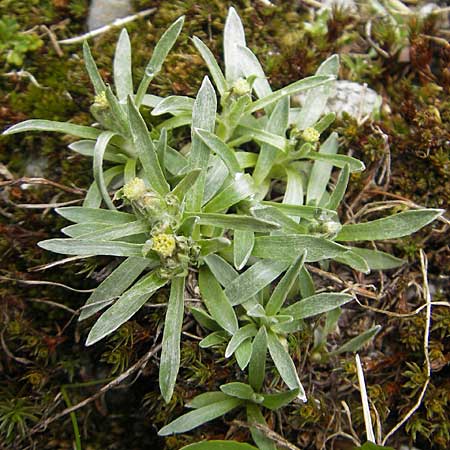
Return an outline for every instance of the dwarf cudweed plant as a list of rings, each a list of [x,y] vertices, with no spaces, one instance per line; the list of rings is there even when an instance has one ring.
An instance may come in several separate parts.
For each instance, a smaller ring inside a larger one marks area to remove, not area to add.
[[[58,208],[56,212],[74,224],[62,229],[66,237],[39,242],[40,247],[57,253],[87,257],[106,255],[122,258],[121,263],[93,292],[82,309],[79,320],[97,316],[85,343],[91,346],[115,331],[138,311],[162,286],[170,287],[160,359],[159,383],[163,399],[170,402],[179,370],[181,329],[185,312],[185,285],[188,274],[195,273],[202,304],[187,310],[207,333],[199,345],[204,348],[225,344],[225,358],[234,358],[242,371],[247,371],[247,383],[233,381],[220,387],[220,391],[201,393],[188,404],[193,410],[160,429],[160,436],[185,432],[237,408],[245,409],[254,442],[262,449],[276,449],[275,444],[255,424],[266,426],[263,409],[275,410],[291,402],[303,402],[308,399],[286,339],[305,325],[305,320],[326,312],[325,326],[315,328],[314,360],[357,350],[380,330],[376,325],[334,351],[328,351],[326,337],[336,326],[342,306],[354,299],[352,293],[316,293],[307,263],[320,263],[324,268],[331,259],[363,272],[399,267],[403,261],[389,254],[348,243],[398,238],[411,234],[440,216],[444,211],[433,209],[410,210],[364,223],[340,224],[338,213],[351,173],[364,170],[363,162],[339,152],[338,134],[326,131],[336,116],[322,113],[332,93],[340,62],[335,54],[322,63],[315,75],[273,91],[256,56],[246,45],[243,26],[235,10],[230,8],[224,30],[224,73],[206,45],[194,36],[193,43],[207,64],[216,90],[206,76],[195,98],[180,96],[159,97],[146,92],[181,31],[184,18],[177,19],[158,41],[138,88],[133,87],[130,43],[126,29],[121,32],[114,59],[114,89],[104,83],[85,42],[84,61],[96,93],[91,110],[97,122],[93,127],[41,120],[29,120],[9,128],[4,134],[37,130],[56,131],[83,138],[69,146],[72,150],[93,158],[93,182],[81,207]],[[267,353],[288,390],[267,392],[266,373]],[[169,145],[173,128],[185,127],[191,137],[189,151],[182,153]],[[188,449],[253,449],[251,445],[220,440],[189,445]],[[149,131],[139,109],[149,107],[152,115],[166,117]],[[289,97],[307,89],[303,108],[291,108]],[[331,177],[334,167],[340,171],[335,184]]]

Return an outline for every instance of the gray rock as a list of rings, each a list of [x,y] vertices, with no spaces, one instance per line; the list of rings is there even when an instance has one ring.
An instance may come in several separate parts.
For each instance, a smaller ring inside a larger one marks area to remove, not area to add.
[[[94,30],[110,23],[117,19],[125,17],[132,14],[132,8],[130,0],[92,0],[89,10],[87,25],[89,30],[90,31]]]
[[[324,114],[334,112],[338,116],[345,112],[358,119],[370,115],[377,114],[381,105],[381,97],[373,90],[364,85],[354,82],[343,80],[337,80],[335,94],[329,98],[325,109]],[[301,105],[306,97],[306,92],[293,96],[293,102]]]

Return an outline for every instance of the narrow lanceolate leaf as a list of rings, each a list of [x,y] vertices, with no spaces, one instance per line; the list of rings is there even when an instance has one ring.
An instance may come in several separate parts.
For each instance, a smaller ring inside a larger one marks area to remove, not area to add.
[[[287,139],[282,136],[272,133],[268,131],[245,125],[239,126],[237,131],[246,136],[257,141],[267,144],[283,152],[286,152],[289,143]]]
[[[213,80],[220,95],[222,96],[226,91],[228,89],[226,80],[214,56],[208,47],[198,38],[194,36],[193,38],[193,42],[195,46],[201,55],[205,62],[209,70]]]
[[[230,148],[218,137],[212,133],[208,131],[195,128],[194,132],[199,135],[200,138],[206,146],[215,153],[221,158],[227,167],[230,175],[233,176],[241,171],[239,163],[235,155],[235,152]]]
[[[249,197],[255,193],[255,187],[252,179],[249,174],[238,173],[232,182],[221,191],[204,206],[204,211],[208,213],[219,212],[225,211],[232,206]]]
[[[116,97],[113,93],[111,87],[108,86],[105,92],[106,97],[109,107],[109,111],[111,114],[113,121],[113,129],[115,130],[124,136],[129,137],[130,135],[128,120],[128,118],[123,108]]]
[[[335,211],[324,208],[314,206],[306,205],[302,205],[290,204],[286,202],[281,203],[270,201],[263,201],[262,204],[264,205],[271,206],[278,209],[284,213],[291,216],[303,218],[310,220],[321,218],[328,218],[326,219],[337,221],[338,217]]]
[[[252,387],[247,384],[239,382],[231,382],[220,386],[220,390],[229,396],[239,398],[243,400],[253,400],[255,392]]]
[[[188,408],[197,409],[206,406],[225,400],[229,398],[227,395],[220,391],[215,391],[211,392],[207,392],[200,394],[195,397],[185,405]]]
[[[106,149],[110,141],[115,135],[115,133],[110,131],[104,131],[98,138],[94,149],[93,168],[93,174],[99,190],[105,203],[109,209],[114,210],[116,209],[109,195],[104,178],[103,173],[103,157]]]
[[[232,305],[236,305],[241,304],[258,293],[262,289],[268,285],[282,273],[287,268],[288,264],[284,261],[259,261],[249,268],[242,274],[231,282],[225,290],[225,293]]]
[[[351,247],[352,252],[357,254],[365,260],[371,270],[384,270],[391,269],[399,267],[404,264],[406,261],[389,254],[381,251],[361,248]]]
[[[289,167],[285,167],[287,177],[287,181],[286,190],[283,199],[283,203],[294,205],[302,205],[304,200],[303,178],[299,171],[292,168],[288,166]],[[294,219],[298,222],[299,218]]]
[[[94,181],[90,186],[84,200],[82,204],[84,208],[99,208],[102,202],[102,198],[96,182]],[[121,176],[124,172],[124,165],[118,165],[110,168],[104,171],[104,179],[107,187],[116,177]]]
[[[303,319],[332,310],[353,300],[354,296],[346,294],[336,293],[321,293],[303,299],[283,309],[281,313],[290,315],[297,319]]]
[[[310,173],[309,178],[306,195],[306,201],[308,205],[312,203],[318,205],[325,191],[330,178],[330,175],[332,170],[333,164],[325,161],[316,161],[313,165],[313,167]],[[321,146],[319,152],[323,154],[336,154],[338,150],[338,137],[337,133],[333,132]]]
[[[297,397],[299,393],[299,389],[295,389],[284,392],[272,394],[262,394],[264,398],[262,405],[267,408],[271,410],[276,410],[288,404]]]
[[[265,326],[262,326],[258,331],[255,338],[253,342],[253,346],[250,360],[249,365],[249,382],[250,384],[256,392],[259,392],[262,388],[265,376],[266,357],[268,341],[267,332]]]
[[[242,400],[235,398],[229,398],[225,400],[217,402],[214,404],[202,407],[189,412],[178,418],[161,429],[157,434],[161,436],[165,436],[177,433],[183,433],[191,430],[205,423],[221,416],[232,410],[242,404]]]
[[[172,194],[176,196],[181,202],[189,190],[195,182],[201,173],[201,169],[193,169],[187,173],[185,177],[180,181],[172,191]]]
[[[217,156],[210,156],[210,162],[209,166],[207,170],[204,193],[202,204],[206,204],[220,191],[228,177],[229,172],[225,164],[222,159]]]
[[[80,140],[69,145],[68,148],[76,152],[85,156],[93,157],[95,145],[96,141],[92,140]],[[123,163],[127,162],[127,158],[119,153],[120,151],[119,149],[112,146],[109,146],[106,150],[104,156],[105,160],[117,163]]]
[[[338,180],[334,189],[325,207],[330,210],[337,210],[344,196],[348,184],[350,173],[350,167],[346,164],[340,174]]]
[[[177,115],[181,113],[192,113],[194,103],[194,99],[190,97],[182,96],[169,96],[162,99],[154,108],[151,113],[154,116],[165,114]]]
[[[199,347],[202,348],[207,348],[219,345],[219,344],[226,343],[228,340],[229,336],[227,332],[222,330],[218,331],[216,331],[210,334],[204,338],[199,342]]]
[[[180,344],[181,334],[184,312],[184,294],[185,278],[181,277],[176,277],[172,280],[169,300],[165,319],[161,353],[159,376],[159,384],[163,398],[168,403],[172,397],[180,364]]]
[[[102,93],[106,90],[106,86],[98,71],[96,64],[92,56],[87,40],[85,40],[83,44],[83,55],[87,72],[93,85],[96,94],[98,95]]]
[[[181,450],[258,450],[257,448],[249,444],[231,441],[212,440],[210,441],[205,441],[184,446]]]
[[[225,260],[221,257],[215,254],[211,254],[204,259],[209,268],[215,277],[224,288],[235,279],[239,275],[237,271]]]
[[[288,294],[296,281],[305,261],[307,252],[306,250],[302,255],[297,258],[277,285],[265,307],[265,311],[268,316],[276,315],[279,311],[286,299]]]
[[[252,76],[257,76],[253,84],[253,88],[258,98],[262,98],[272,93],[272,90],[265,74],[261,65],[259,61],[252,51],[248,47],[242,46],[238,46],[238,50],[240,54],[240,62],[245,78],[248,78]]]
[[[348,165],[351,172],[359,172],[365,170],[365,166],[363,162],[355,158],[345,155],[332,155],[323,153],[311,152],[305,157],[308,159],[327,162],[331,164],[336,167],[342,168]]]
[[[161,70],[163,63],[176,41],[182,29],[184,21],[184,15],[175,21],[163,34],[154,48],[151,58],[146,67],[144,76],[139,86],[136,98],[136,105],[140,105],[151,81]]]
[[[42,248],[53,252],[67,255],[90,256],[102,255],[117,256],[122,256],[126,257],[133,256],[142,256],[142,245],[113,241],[100,241],[77,239],[60,239],[56,238],[39,242],[38,245]]]
[[[86,126],[78,125],[66,122],[61,122],[37,119],[32,119],[14,125],[3,132],[4,135],[9,135],[23,132],[34,131],[52,131],[75,136],[86,139],[91,139],[95,140],[101,133],[101,130]]]
[[[254,231],[257,231],[253,227],[248,230],[241,230],[235,229],[233,240],[234,244],[233,251],[234,265],[237,270],[241,270],[246,264],[250,256],[253,249],[255,236],[254,235]],[[279,227],[275,224],[274,225],[278,227]]]
[[[200,255],[203,257],[210,255],[210,254],[219,252],[231,246],[231,241],[224,237],[219,237],[217,238],[203,239],[199,239],[195,242],[200,246]]]
[[[438,209],[418,209],[404,212],[384,218],[365,223],[344,225],[335,239],[339,241],[359,241],[400,238],[411,234],[433,221],[444,213],[444,210]]]
[[[319,76],[314,76],[308,77],[293,83],[262,98],[250,104],[245,111],[248,113],[252,113],[258,110],[263,109],[283,98],[297,93],[306,90],[334,81],[336,77],[325,76],[321,75]]]
[[[280,228],[276,223],[260,219],[254,217],[235,214],[205,213],[196,213],[186,212],[184,217],[198,217],[198,223],[204,225],[209,225],[216,226],[221,228],[245,231],[264,232],[270,232]]]
[[[233,7],[230,6],[224,28],[224,37],[223,41],[225,66],[225,76],[227,81],[231,84],[240,77],[244,75],[241,66],[241,55],[239,50],[239,46],[246,46],[245,34],[243,26],[240,18],[236,11]]]
[[[252,255],[259,258],[287,261],[292,261],[307,249],[307,256],[305,262],[315,262],[320,260],[333,258],[348,251],[348,248],[323,238],[306,235],[292,235],[268,236],[256,237]]]
[[[326,85],[312,89],[308,92],[301,110],[296,122],[296,126],[301,130],[314,125],[323,113],[327,103],[327,101],[335,88],[335,83],[328,83]],[[338,55],[333,55],[322,63],[316,72],[316,75],[328,75],[337,76],[339,68],[339,59]]]
[[[210,153],[209,148],[203,142],[198,134],[194,132],[194,128],[198,128],[204,130],[212,132],[214,131],[216,111],[217,109],[217,98],[213,87],[207,76],[203,81],[194,104],[192,116],[192,145],[189,157],[189,163],[191,168],[201,168],[202,172],[195,183],[187,196],[187,202],[186,207],[191,211],[200,211],[203,202],[203,198],[205,187],[206,174]]]
[[[315,289],[314,282],[309,272],[308,271],[305,266],[303,266],[299,274],[299,287],[300,293],[303,298],[308,297],[315,295]]]
[[[327,114],[314,125],[314,127],[320,134],[324,132],[335,120],[337,115],[333,112]]]
[[[128,320],[141,308],[154,292],[166,284],[169,280],[160,278],[156,272],[153,272],[143,278],[117,300],[107,311],[103,313],[91,329],[86,342],[86,346],[92,345],[110,334],[117,329]]]
[[[367,274],[370,272],[370,268],[364,258],[363,258],[353,251],[350,250],[345,253],[334,258],[334,260],[347,265],[356,270]]]
[[[141,115],[136,107],[130,97],[128,99],[128,106],[131,130],[135,147],[145,172],[147,180],[153,189],[162,195],[169,193],[169,185],[165,179],[157,156],[156,149],[151,139],[146,125]]]
[[[132,257],[125,260],[98,286],[90,296],[80,313],[78,320],[81,321],[86,319],[102,309],[131,286],[131,285],[137,278],[150,264],[149,259]]]
[[[253,349],[253,345],[251,339],[246,339],[248,340],[243,341],[235,351],[235,355],[236,361],[241,370],[245,370],[250,360]]]
[[[300,390],[296,397],[305,402],[306,402],[306,395],[297,373],[297,370],[289,354],[277,337],[273,332],[269,331],[268,336],[268,346],[270,355],[282,379],[291,390],[296,389]]]
[[[340,354],[346,352],[356,352],[375,337],[381,329],[381,325],[377,325],[357,336],[348,341],[336,350],[331,353],[335,355]]]
[[[268,438],[264,432],[260,430],[255,427],[250,427],[252,438],[257,445],[259,450],[277,450],[274,441]],[[268,428],[268,426],[259,406],[251,403],[247,403],[246,407],[247,413],[247,422],[252,423],[259,424]]]
[[[130,40],[126,28],[123,28],[118,41],[115,52],[113,70],[114,68],[114,82],[118,99],[122,102],[125,102],[127,97],[134,94],[133,88],[132,71],[131,49]]]
[[[136,216],[132,214],[116,211],[112,211],[98,208],[76,207],[61,207],[54,210],[63,217],[72,222],[79,223],[84,223],[88,222],[110,224],[108,225],[125,224],[136,220]]]
[[[205,310],[199,308],[191,307],[190,310],[195,319],[201,326],[207,330],[214,331],[222,331],[221,327],[219,326]]]
[[[281,228],[283,232],[288,233],[303,234],[308,232],[307,226],[301,225],[295,220],[282,212],[281,210],[271,206],[265,206],[261,207],[259,204],[251,208],[251,213],[256,217],[277,223]]]
[[[203,301],[214,320],[232,335],[238,330],[238,324],[236,315],[226,295],[209,269],[205,267],[200,269],[199,278],[199,286]]]
[[[65,228],[61,230],[70,236],[80,239],[111,241],[125,237],[143,233],[149,232],[150,228],[148,224],[143,221],[137,221],[129,223],[110,226],[105,226],[105,224],[97,223],[90,223],[76,224]]]
[[[248,324],[243,327],[238,329],[233,335],[230,340],[227,346],[225,353],[225,357],[228,358],[234,353],[241,343],[250,338],[255,336],[257,332],[256,326],[253,324]]]

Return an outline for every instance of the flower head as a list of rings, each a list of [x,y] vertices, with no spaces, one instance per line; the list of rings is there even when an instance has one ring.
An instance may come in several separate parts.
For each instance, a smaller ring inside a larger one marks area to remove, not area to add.
[[[302,136],[302,137],[306,142],[313,143],[318,142],[320,137],[320,133],[314,128],[310,127],[308,127],[303,131]]]
[[[174,235],[164,233],[160,233],[152,237],[152,250],[164,257],[171,257],[175,251],[176,245],[176,241]]]
[[[147,190],[144,181],[140,178],[136,177],[124,185],[123,189],[123,193],[124,197],[131,201],[135,201],[140,199],[146,194]]]

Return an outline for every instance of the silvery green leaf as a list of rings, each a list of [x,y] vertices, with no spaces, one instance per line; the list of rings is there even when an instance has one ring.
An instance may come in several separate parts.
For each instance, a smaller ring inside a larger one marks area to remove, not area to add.
[[[333,82],[313,89],[308,91],[302,108],[296,122],[296,126],[301,130],[314,125],[324,112],[328,99],[333,92],[335,87]],[[316,72],[316,75],[328,75],[337,76],[339,69],[339,59],[338,55],[332,55],[321,64]]]
[[[156,149],[150,136],[146,125],[140,113],[132,101],[130,97],[128,99],[128,105],[130,124],[134,144],[146,175],[147,180],[152,188],[161,195],[166,195],[169,191],[169,186],[165,178],[158,160]]]
[[[128,257],[131,256],[142,256],[142,245],[115,241],[100,241],[77,239],[58,239],[43,240],[37,244],[42,248],[57,253],[68,255],[87,256],[103,255]]]
[[[303,266],[299,274],[299,287],[300,293],[303,298],[308,297],[309,297],[315,294],[315,289],[314,282],[309,272],[306,268],[307,267]]]
[[[230,283],[225,290],[226,295],[232,305],[236,305],[244,303],[247,300],[255,295],[274,280],[289,266],[285,261],[259,261],[249,268]]]
[[[248,375],[249,383],[256,392],[259,392],[262,388],[265,376],[266,359],[268,340],[267,332],[265,326],[262,326],[258,331],[253,341],[253,344],[251,356],[249,363]]]
[[[251,152],[237,151],[236,150],[235,155],[239,163],[241,170],[248,168],[254,167],[257,161],[258,155]]]
[[[237,132],[245,136],[248,142],[252,139],[269,145],[285,153],[290,142],[285,138],[277,134],[271,132],[245,125],[240,125],[237,130]]]
[[[9,135],[23,132],[34,131],[52,131],[75,136],[86,139],[91,139],[95,140],[101,134],[101,130],[91,127],[73,124],[71,123],[37,119],[33,119],[24,121],[12,126],[3,132],[3,135]]]
[[[207,65],[213,80],[216,86],[218,91],[221,96],[226,92],[228,88],[227,83],[224,76],[222,71],[219,66],[214,56],[208,47],[198,38],[194,36],[193,38],[193,42],[195,46],[200,53]]]
[[[237,214],[204,213],[194,213],[186,212],[185,217],[193,216],[198,217],[198,223],[202,225],[209,225],[227,229],[243,231],[266,232],[270,232],[279,228],[277,224],[272,222],[260,219],[254,217]]]
[[[277,337],[273,332],[269,331],[268,334],[268,347],[270,355],[282,379],[291,390],[298,390],[297,398],[306,403],[306,394],[298,376],[296,367],[289,354]]]
[[[323,161],[331,164],[336,167],[342,168],[348,166],[351,172],[359,172],[365,170],[365,166],[363,162],[355,158],[345,155],[332,155],[323,153],[311,152],[304,158],[320,161]]]
[[[127,97],[134,94],[133,86],[132,73],[131,47],[128,33],[125,27],[123,28],[120,34],[116,47],[113,66],[114,80],[117,96],[121,102],[125,102]]]
[[[220,386],[220,390],[229,396],[238,398],[244,400],[253,400],[255,392],[250,385],[244,383],[238,382],[231,382]]]
[[[96,141],[92,140],[81,140],[70,144],[68,148],[76,152],[85,156],[93,157]],[[113,146],[108,146],[104,154],[104,160],[122,164],[127,162],[127,157],[119,152],[121,150]]]
[[[306,262],[315,262],[336,257],[348,251],[348,248],[323,238],[306,235],[297,235],[292,234],[288,235],[279,235],[256,237],[252,256],[259,258],[269,259],[283,261],[292,261],[306,250],[307,252]]]
[[[274,207],[270,206],[266,206],[260,207],[260,205],[257,205],[251,208],[251,213],[255,216],[278,224],[281,228],[283,232],[288,233],[304,234],[308,232],[308,228],[305,226],[299,224],[294,220],[285,214],[280,210]]]
[[[87,71],[94,88],[96,95],[102,94],[106,90],[106,86],[98,71],[97,66],[92,56],[87,39],[83,43],[83,55],[86,68]]]
[[[278,450],[274,442],[262,431],[253,426],[254,427],[250,427],[252,438],[257,445],[259,450]],[[262,425],[268,428],[268,426],[259,406],[252,403],[247,403],[246,407],[247,415],[247,421],[250,423],[254,423]]]
[[[164,159],[165,163],[165,168],[173,175],[184,174],[187,170],[188,164],[188,160],[179,152],[175,150],[169,146],[167,146]]]
[[[225,77],[227,82],[231,84],[240,77],[244,75],[241,66],[241,55],[239,50],[239,46],[246,47],[245,32],[241,20],[233,7],[230,7],[228,13],[225,24],[223,38],[225,69]]]
[[[241,344],[241,343],[250,338],[256,336],[257,330],[254,324],[248,324],[237,330],[232,336],[227,346],[225,353],[225,358],[230,358],[236,350]]]
[[[341,230],[335,239],[339,241],[357,241],[400,238],[411,234],[430,223],[443,214],[445,210],[437,209],[420,209],[403,212],[384,218],[364,223],[343,225]]]
[[[110,334],[117,329],[134,315],[145,303],[151,296],[155,292],[167,283],[168,279],[161,279],[156,272],[152,272],[143,278],[131,288],[127,291],[107,310],[103,313],[91,329],[86,342],[86,346],[92,345]]]
[[[337,221],[338,219],[337,213],[335,211],[324,208],[314,206],[304,205],[294,205],[286,203],[281,203],[269,201],[263,201],[262,204],[273,207],[291,216],[298,217],[310,220],[315,220],[319,218],[328,218],[326,219]]]
[[[258,98],[262,98],[272,93],[272,90],[262,67],[259,61],[255,55],[248,47],[244,46],[238,45],[238,52],[240,55],[240,64],[244,75],[247,79],[253,76],[257,76],[253,84],[253,88]]]
[[[184,96],[169,96],[162,99],[154,108],[151,113],[151,115],[156,116],[167,114],[178,115],[181,113],[192,113],[194,103],[194,99],[190,97]]]
[[[170,118],[164,121],[157,126],[156,129],[160,130],[163,128],[167,128],[165,129],[170,130],[188,125],[190,125],[192,121],[192,114],[190,113],[181,113],[178,115]]]
[[[247,107],[246,112],[251,113],[266,108],[276,102],[283,98],[297,93],[306,90],[334,81],[336,77],[330,76],[321,76],[311,76],[295,82],[260,99],[252,103]]]
[[[209,269],[205,267],[201,267],[199,274],[199,287],[202,298],[208,310],[215,321],[232,335],[237,331],[238,327],[237,318],[229,300],[217,281]]]
[[[196,409],[213,404],[217,402],[225,400],[230,397],[220,391],[209,392],[203,393],[198,395],[184,405],[188,408]]]
[[[219,156],[223,161],[227,167],[230,175],[234,176],[233,175],[241,172],[240,165],[235,155],[235,152],[229,147],[218,137],[212,133],[208,131],[194,128],[194,133],[196,133],[207,147]]]
[[[328,201],[325,206],[328,209],[333,210],[337,210],[344,196],[348,184],[350,173],[350,169],[348,164],[346,164],[340,174],[338,180],[334,189]]]
[[[149,232],[150,228],[149,225],[142,221],[129,222],[131,223],[108,226],[101,223],[90,223],[88,222],[69,226],[62,229],[61,231],[67,235],[74,238],[81,239],[111,241],[119,239],[123,237],[131,236],[147,232]]]
[[[314,125],[314,128],[321,134],[334,122],[336,118],[336,114],[333,112],[331,112],[327,114]]]
[[[207,170],[204,193],[203,200],[203,205],[210,201],[222,187],[227,179],[229,173],[227,167],[221,158],[217,156],[212,155],[210,159],[210,165]]]
[[[204,206],[203,210],[208,213],[221,212],[225,211],[232,206],[253,195],[254,191],[254,184],[250,175],[246,174],[238,173],[230,183]]]
[[[229,336],[227,332],[226,332],[222,330],[218,331],[215,331],[210,334],[204,338],[199,342],[199,347],[202,348],[207,348],[215,346],[227,342]]]
[[[370,272],[370,268],[364,258],[363,258],[353,251],[349,250],[349,251],[341,255],[335,257],[334,260],[347,265],[356,270],[367,274]]]
[[[306,195],[306,201],[308,205],[314,203],[318,205],[325,191],[331,175],[333,164],[325,161],[316,161],[313,165],[311,172],[310,172]],[[338,143],[338,135],[334,131],[320,147],[319,152],[323,154],[333,154],[337,153],[339,144]]]
[[[102,197],[95,180],[90,186],[83,202],[83,208],[94,208],[96,209],[100,207],[102,201]],[[124,165],[112,167],[104,171],[103,175],[106,186],[108,186],[113,180],[115,178],[122,175],[124,172]]]
[[[224,237],[220,237],[216,238],[204,239],[199,239],[195,242],[200,246],[200,255],[203,257],[210,255],[210,254],[219,252],[225,249],[231,245],[231,241]]]
[[[244,443],[227,440],[228,441],[214,440],[209,441],[205,441],[184,446],[181,450],[258,450],[257,448],[251,445]],[[365,450],[370,450],[369,448]]]
[[[334,293],[321,293],[303,299],[287,307],[282,309],[282,314],[288,314],[294,317],[294,319],[303,319],[307,318],[332,310],[353,300],[354,296],[348,294]]]
[[[262,405],[267,408],[274,411],[277,410],[290,403],[297,397],[299,393],[299,389],[294,389],[287,391],[278,393],[270,394],[262,394],[264,398]]]
[[[115,135],[115,133],[110,131],[105,131],[100,134],[97,140],[94,148],[93,163],[93,174],[99,190],[102,196],[103,200],[110,210],[114,210],[116,209],[109,195],[104,178],[103,173],[103,156],[107,147],[111,140]]]
[[[113,120],[112,125],[112,129],[123,135],[121,136],[130,137],[130,131],[129,127],[128,118],[125,112],[124,108],[126,108],[125,105],[121,106],[112,91],[110,86],[108,86],[105,91],[105,95],[109,106],[109,114]]]
[[[356,352],[375,337],[381,329],[381,325],[377,325],[367,330],[354,338],[353,338],[345,343],[335,351],[331,352],[331,354],[336,355],[347,352]]]
[[[123,261],[94,291],[90,296],[81,310],[78,321],[84,320],[90,317],[102,309],[128,289],[137,278],[151,264],[148,259],[142,258],[130,257]]]
[[[204,259],[209,268],[215,277],[222,286],[225,287],[235,279],[239,275],[237,271],[226,261],[221,257],[214,254],[210,254]]]
[[[167,141],[167,130],[164,128],[162,128],[161,131],[156,147],[156,154],[164,176],[166,178],[167,174],[166,165],[166,156],[168,148]]]
[[[234,354],[237,362],[241,370],[245,370],[245,369],[249,363],[252,353],[253,349],[253,345],[251,339],[247,339],[240,344],[236,350]]]
[[[269,117],[265,130],[268,132],[284,137],[288,126],[289,110],[289,97],[284,97],[277,102]],[[257,185],[261,184],[263,181],[269,174],[276,159],[280,155],[280,151],[276,148],[269,144],[264,143],[261,147],[260,151],[253,175],[254,180]]]
[[[146,106],[150,108],[154,108],[162,101],[164,97],[159,96],[151,94],[145,94],[141,103],[141,105]]]
[[[154,49],[151,57],[146,67],[144,76],[140,83],[136,97],[136,105],[140,105],[151,81],[158,73],[161,70],[163,63],[178,37],[183,26],[184,20],[184,16],[181,16],[165,31],[157,43]]]
[[[265,309],[267,316],[273,316],[277,314],[284,303],[290,291],[294,285],[303,266],[304,262],[306,258],[307,251],[306,251],[294,261],[294,262],[289,268],[281,280],[277,284],[277,285],[272,293],[270,298],[266,305]]]
[[[215,331],[219,331],[222,329],[221,328],[217,323],[207,312],[202,309],[193,307],[191,307],[190,310],[196,321],[204,328],[208,330]]]
[[[177,433],[183,433],[191,430],[205,423],[221,416],[234,409],[238,406],[242,404],[242,400],[235,398],[228,398],[228,399],[204,406],[189,412],[178,418],[162,428],[157,434],[161,436],[165,436]]]
[[[183,179],[175,186],[171,193],[178,198],[181,202],[184,198],[187,193],[197,179],[201,172],[201,169],[193,169],[187,173]]]
[[[285,192],[282,203],[285,203],[295,205],[302,205],[304,200],[303,178],[300,172],[296,170],[291,167],[285,167],[287,178],[287,183]],[[294,216],[294,221],[299,222],[300,218]]]
[[[128,213],[97,208],[75,207],[70,207],[55,208],[55,211],[60,215],[71,222],[80,223],[84,223],[88,222],[109,224],[110,225],[131,223],[136,220],[136,216]]]
[[[365,260],[371,270],[384,270],[396,268],[406,263],[406,261],[389,254],[381,251],[361,248],[351,247],[352,252],[357,254]]]
[[[249,227],[249,230],[239,230],[235,228],[233,239],[234,244],[233,251],[234,265],[237,270],[241,270],[247,263],[253,249],[255,234],[254,236],[254,232],[257,231],[254,227]],[[278,228],[278,225],[274,224],[273,225]]]
[[[193,132],[196,127],[208,131],[214,131],[217,106],[217,98],[213,87],[207,76],[203,81],[194,104],[192,118],[192,130],[191,135],[192,145],[189,157],[189,163],[192,168],[201,168],[202,172],[189,193],[187,197],[187,209],[194,212],[200,211],[202,206],[205,187],[206,174],[210,153],[208,146],[205,145],[197,133]]]
[[[172,280],[169,299],[165,318],[160,361],[159,378],[159,384],[162,395],[167,404],[171,400],[175,385],[180,363],[180,345],[182,326],[184,314],[184,297],[185,277],[176,277]]]

